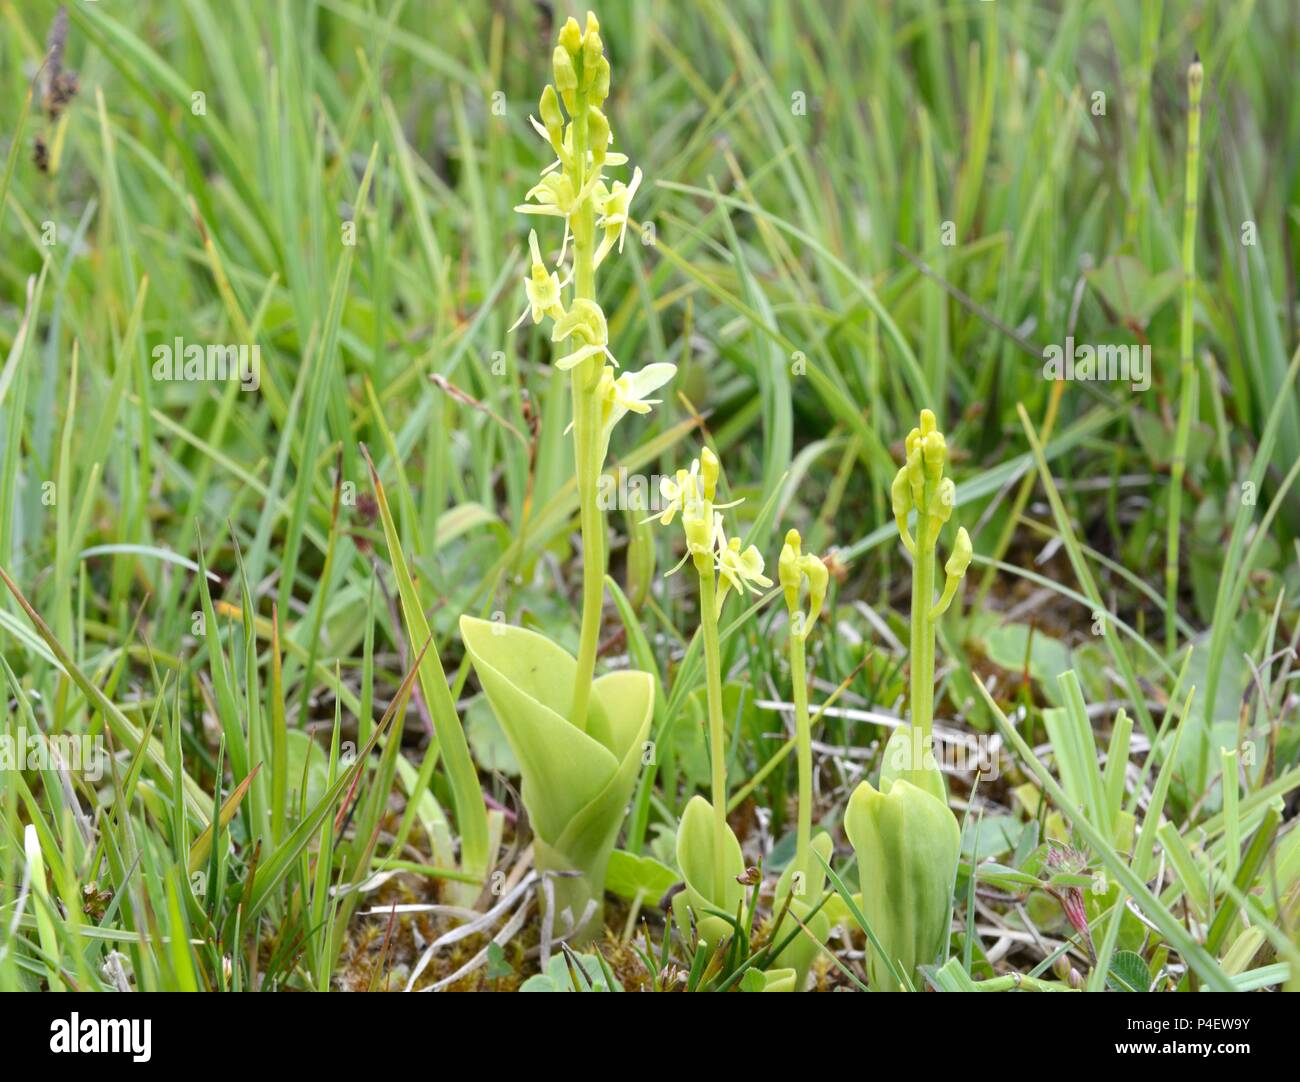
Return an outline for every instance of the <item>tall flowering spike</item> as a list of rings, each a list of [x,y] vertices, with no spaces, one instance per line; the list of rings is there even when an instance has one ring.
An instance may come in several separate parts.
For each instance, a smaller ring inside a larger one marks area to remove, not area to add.
[[[594,288],[594,273],[616,244],[621,249],[630,214],[630,204],[640,184],[642,172],[635,168],[630,183],[605,178],[602,168],[626,164],[626,156],[612,152],[613,134],[602,106],[609,93],[610,66],[604,55],[597,17],[588,12],[584,27],[570,16],[561,29],[552,56],[554,84],[544,87],[537,106],[541,120],[529,119],[557,156],[515,209],[525,215],[561,218],[565,230],[555,269],[543,264],[535,237],[530,234],[531,270],[524,282],[528,305],[516,328],[531,314],[534,324],[549,316],[554,322],[552,341],[570,340],[568,350],[556,351],[555,368],[573,372],[580,385],[575,407],[576,450],[601,449],[599,470],[608,447],[609,428],[629,412],[645,413],[655,401],[645,398],[645,390],[660,387],[675,373],[674,365],[652,364],[650,375],[633,386],[623,383],[612,391],[599,366],[619,364],[609,348],[608,327]],[[599,404],[596,410],[577,408],[589,396]],[[566,303],[564,292],[571,285],[574,294]]]
[[[493,711],[523,770],[522,797],[534,829],[538,872],[552,873],[542,904],[558,936],[579,942],[600,932],[605,871],[640,765],[640,752],[653,713],[654,687],[650,674],[623,670],[596,677],[596,656],[604,606],[607,527],[598,493],[613,426],[630,413],[647,414],[657,400],[650,396],[675,374],[672,364],[649,364],[637,372],[619,375],[596,285],[597,245],[624,226],[632,189],[604,177],[603,168],[625,165],[626,157],[610,150],[613,139],[603,105],[609,93],[609,70],[595,17],[588,14],[585,29],[571,18],[562,27],[552,54],[553,86],[544,87],[538,101],[539,119],[528,119],[555,154],[516,210],[525,215],[562,219],[563,235],[556,226],[559,256],[551,267],[540,256],[546,247],[530,234],[531,267],[523,282],[528,303],[521,321],[551,319],[556,371],[570,371],[575,478],[582,543],[582,617],[576,657],[536,633],[466,619],[461,622],[462,640]],[[713,563],[714,529],[711,510],[702,523],[690,522]]]
[[[787,906],[795,922],[795,937],[778,957],[778,964],[790,965],[797,971],[796,988],[803,988],[811,962],[830,933],[830,919],[820,911],[825,885],[824,867],[812,854],[828,859],[833,844],[825,832],[812,836],[813,792],[813,770],[811,744],[811,722],[808,706],[805,649],[807,637],[819,616],[824,602],[829,574],[822,560],[815,554],[802,552],[802,539],[796,528],[788,530],[778,562],[778,574],[790,619],[788,643],[795,720],[799,801],[798,807],[795,856],[779,880],[776,895],[776,912]],[[804,579],[808,582],[809,611],[805,614],[800,608],[800,594]],[[774,939],[782,939],[789,929],[787,925],[773,932]]]
[[[934,598],[937,551],[941,533],[956,507],[956,485],[943,473],[948,460],[948,447],[932,410],[921,410],[918,425],[909,432],[905,441],[906,460],[891,485],[892,508],[901,539],[913,559],[911,654],[912,677],[911,700],[913,723],[919,733],[922,747],[928,747],[932,724],[935,621],[951,605],[972,556],[970,538],[964,529],[959,531],[952,557],[948,563],[943,592],[937,603]],[[915,512],[915,523],[909,530],[909,516]]]

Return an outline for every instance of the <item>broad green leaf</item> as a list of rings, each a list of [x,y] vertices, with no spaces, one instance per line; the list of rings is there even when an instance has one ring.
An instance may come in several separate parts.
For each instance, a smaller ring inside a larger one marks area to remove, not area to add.
[[[945,803],[902,778],[883,783],[884,792],[863,781],[852,794],[844,819],[845,831],[858,856],[863,910],[882,947],[909,978],[921,966],[936,962],[946,940],[960,846],[960,832],[957,820]],[[868,967],[872,988],[895,989],[889,970],[873,950]]]
[[[629,800],[653,716],[655,685],[650,674],[633,671],[614,672],[595,679],[584,730],[568,719],[577,662],[566,652],[535,631],[462,616],[460,633],[484,692],[521,771],[521,793],[535,832],[535,854],[539,870],[555,872],[579,872],[580,876],[551,879],[557,911],[568,909],[576,920],[593,904],[599,912],[608,861]]]
[[[683,937],[690,942],[690,917],[687,909],[693,910],[701,942],[713,947],[732,932],[731,924],[712,912],[717,910],[730,914],[737,913],[743,898],[743,889],[738,879],[745,871],[742,852],[733,832],[727,828],[724,842],[724,876],[720,891],[715,886],[715,851],[713,807],[703,796],[695,795],[688,803],[680,819],[676,844],[677,861],[685,881],[685,888],[673,898],[673,913]]]

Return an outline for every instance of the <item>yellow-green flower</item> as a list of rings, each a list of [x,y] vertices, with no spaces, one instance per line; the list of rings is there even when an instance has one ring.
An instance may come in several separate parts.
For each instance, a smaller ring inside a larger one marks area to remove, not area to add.
[[[557,320],[563,318],[564,312],[560,297],[561,283],[556,272],[548,270],[542,259],[535,230],[530,230],[529,243],[532,260],[530,273],[524,280],[527,303],[524,311],[512,327],[512,331],[522,324],[530,314],[534,324],[539,324],[545,315]]]
[[[673,477],[662,477],[660,483],[660,492],[664,505],[662,510],[642,521],[657,520],[660,524],[666,526],[670,525],[677,514],[684,510],[688,498],[702,499],[702,489],[699,474],[699,459],[693,460],[689,470],[678,469]]]
[[[607,452],[609,438],[614,428],[629,412],[644,415],[649,413],[652,407],[661,401],[646,397],[671,380],[676,371],[676,365],[661,362],[648,365],[636,372],[627,373],[615,379],[611,366],[603,368],[598,390],[601,400],[602,438]]]
[[[792,633],[801,638],[805,638],[819,616],[825,599],[829,578],[829,572],[823,560],[814,553],[802,553],[800,533],[792,527],[787,533],[778,564],[778,579],[782,587],[792,624]],[[809,613],[805,616],[799,611],[799,595],[804,579],[809,583]]]
[[[630,205],[642,180],[642,171],[637,167],[633,172],[631,183],[626,185],[620,181],[614,181],[601,199],[601,189],[596,192],[597,205],[600,215],[596,224],[605,231],[594,261],[599,265],[617,240],[618,250],[622,252],[629,216]]]
[[[579,344],[577,349],[554,362],[554,367],[561,370],[567,370],[598,354],[604,355],[615,367],[619,364],[608,348],[608,329],[603,310],[595,301],[580,298],[556,321],[552,334],[552,340],[558,342],[571,337]]]
[[[578,207],[594,190],[600,176],[596,172],[584,184],[580,191],[575,192],[573,183],[568,174],[563,172],[552,172],[544,176],[525,195],[536,202],[517,205],[514,209],[517,213],[558,217],[568,220]]]
[[[764,575],[764,560],[758,549],[753,544],[741,551],[741,539],[732,536],[719,552],[717,566],[724,583],[740,592],[752,591],[756,593],[771,586],[773,581]]]

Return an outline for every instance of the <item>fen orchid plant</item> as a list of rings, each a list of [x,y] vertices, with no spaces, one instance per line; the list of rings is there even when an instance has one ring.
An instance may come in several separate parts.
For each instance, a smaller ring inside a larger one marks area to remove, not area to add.
[[[946,786],[932,752],[935,626],[954,598],[973,555],[967,530],[960,528],[945,568],[945,586],[938,600],[934,599],[936,552],[940,531],[951,515],[955,502],[955,485],[943,474],[948,449],[931,410],[924,410],[905,442],[906,460],[892,485],[892,505],[900,536],[913,561],[911,649],[911,724],[898,728],[886,745],[878,789],[864,780],[852,794],[844,817],[845,831],[857,855],[863,914],[880,947],[871,949],[868,970],[871,987],[882,990],[918,987],[917,968],[935,962],[946,941],[960,847],[960,827],[947,802]],[[914,510],[916,534],[909,529],[909,517]]]
[[[686,886],[673,900],[674,915],[685,939],[690,942],[693,915],[700,943],[712,948],[728,935],[730,925],[719,913],[737,915],[743,898],[741,879],[745,871],[740,845],[727,822],[727,779],[719,619],[728,593],[765,589],[773,584],[764,574],[763,558],[754,545],[743,549],[739,538],[727,538],[722,512],[735,503],[715,503],[721,463],[707,446],[689,470],[681,469],[660,484],[665,508],[655,517],[666,527],[679,515],[686,542],[685,556],[668,574],[673,574],[690,561],[698,580],[700,633],[704,651],[712,800],[696,795],[689,801],[680,820],[675,851]]]
[[[779,915],[788,901],[789,911],[800,930],[795,940],[781,952],[777,963],[796,969],[796,988],[803,989],[812,962],[830,931],[830,918],[821,908],[826,889],[826,864],[833,851],[832,837],[824,831],[812,835],[813,791],[813,768],[805,654],[807,640],[822,612],[829,580],[828,569],[819,555],[802,552],[802,538],[796,529],[788,530],[778,562],[778,580],[784,596],[789,619],[788,648],[796,728],[796,752],[798,783],[795,857],[784,871],[777,885],[774,908]],[[807,584],[808,609],[802,609],[801,591]],[[773,933],[779,939],[789,931],[783,923]]]
[[[488,700],[522,768],[522,797],[533,827],[536,867],[548,875],[541,897],[550,917],[561,917],[555,932],[581,942],[602,928],[602,902],[607,865],[636,777],[653,712],[654,681],[650,674],[629,670],[594,676],[606,569],[606,525],[597,495],[612,430],[629,413],[647,414],[655,403],[649,396],[673,377],[675,365],[658,363],[624,374],[610,349],[608,323],[597,297],[596,272],[607,257],[622,247],[641,174],[637,168],[628,183],[607,178],[603,170],[627,164],[625,156],[609,150],[613,138],[603,105],[609,94],[610,72],[596,18],[589,12],[584,29],[571,17],[562,28],[553,55],[554,84],[544,89],[533,125],[555,156],[517,210],[523,214],[563,220],[558,253],[549,258],[534,230],[529,235],[530,268],[524,282],[527,303],[518,323],[548,324],[558,354],[552,366],[570,379],[575,469],[582,543],[583,597],[579,647],[576,659],[540,633],[463,616],[460,622],[462,638]]]

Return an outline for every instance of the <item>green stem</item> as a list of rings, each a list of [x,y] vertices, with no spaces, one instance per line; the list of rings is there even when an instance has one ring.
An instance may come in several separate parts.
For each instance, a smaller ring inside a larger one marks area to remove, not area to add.
[[[924,505],[918,508],[913,571],[913,583],[911,607],[911,722],[916,735],[916,745],[923,753],[929,748],[932,730],[933,700],[934,628],[929,613],[934,601],[935,536],[930,515],[925,512]],[[930,484],[926,484],[926,504],[928,504]],[[924,764],[913,764],[917,770]]]
[[[1195,285],[1195,237],[1197,220],[1202,75],[1198,59],[1189,70],[1188,85],[1189,98],[1188,135],[1186,152],[1182,264],[1183,282],[1180,327],[1180,394],[1175,451],[1171,471],[1169,511],[1167,523],[1166,589],[1166,650],[1171,656],[1176,648],[1176,607],[1179,571],[1179,549],[1182,490],[1196,383],[1193,361],[1193,305]]]
[[[790,634],[790,661],[795,709],[798,783],[798,802],[795,867],[802,872],[806,883],[811,876],[810,855],[812,812],[812,763],[810,721],[808,709],[805,664],[805,639],[803,635]]]
[[[706,557],[707,563],[696,565],[700,582],[701,631],[704,642],[712,784],[712,804],[714,819],[714,897],[725,898],[726,864],[725,860],[727,827],[726,812],[726,761],[722,695],[720,644],[715,596],[716,588],[711,557]]]
[[[600,437],[600,404],[596,393],[604,360],[597,354],[572,369],[572,389],[576,485],[578,490],[583,551],[583,597],[581,630],[570,718],[577,727],[585,729],[603,608],[603,583],[605,572],[605,526],[598,502],[598,481],[602,469]],[[574,299],[595,300],[594,265],[594,206],[590,195],[575,209],[571,223],[574,245]],[[579,94],[573,127],[574,185],[579,191],[585,182],[588,146],[586,96]]]

